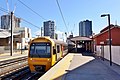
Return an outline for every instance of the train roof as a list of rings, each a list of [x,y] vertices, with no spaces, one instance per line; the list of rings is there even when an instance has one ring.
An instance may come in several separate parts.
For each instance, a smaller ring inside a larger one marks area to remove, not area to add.
[[[53,39],[52,39],[55,43],[67,45],[67,43],[59,40]]]
[[[40,39],[44,38],[50,40],[52,42],[59,44],[67,45],[67,43],[59,40],[53,39],[49,37],[44,37],[46,36],[42,37],[39,37],[32,40],[33,41],[37,39],[38,39],[42,38]]]

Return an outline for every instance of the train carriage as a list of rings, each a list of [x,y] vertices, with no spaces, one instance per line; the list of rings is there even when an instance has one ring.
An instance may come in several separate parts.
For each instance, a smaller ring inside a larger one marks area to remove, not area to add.
[[[41,72],[49,70],[56,62],[60,60],[63,56],[67,54],[68,50],[67,47],[67,43],[53,39],[52,39],[48,37],[40,37],[33,39],[30,43],[30,45],[28,57],[28,64],[31,71],[32,72]]]

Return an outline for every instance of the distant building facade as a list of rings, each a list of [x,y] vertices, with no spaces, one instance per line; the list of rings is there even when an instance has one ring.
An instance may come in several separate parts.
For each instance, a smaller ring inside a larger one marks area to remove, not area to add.
[[[20,28],[15,28],[15,32],[13,34],[14,38],[13,39],[13,48],[16,49],[23,49],[28,48],[29,45],[28,44],[31,38],[32,38],[31,35],[31,29],[30,28],[22,27],[18,27]],[[10,49],[10,39],[11,35],[10,31],[4,29],[0,29],[0,46],[2,46],[6,48],[6,49]]]
[[[14,29],[14,33],[20,33],[20,36],[16,37],[15,36],[15,40],[17,43],[17,49],[23,48],[22,49],[28,48],[28,43],[30,40],[31,38],[32,40],[31,29],[30,28],[24,27],[19,27]],[[21,46],[22,44],[22,48]]]
[[[31,29],[26,27],[21,27],[20,24],[21,21],[20,18],[18,18],[13,15],[12,20],[13,34],[14,38],[13,36],[13,45],[14,49],[23,49],[28,48],[29,45],[28,44],[30,40],[32,37],[31,33]],[[0,39],[1,43],[0,41],[0,46],[5,46],[9,47],[10,43],[10,39],[11,33],[10,34],[11,30],[11,15],[9,14],[5,15],[2,15],[1,18],[1,24],[0,35]],[[4,41],[2,44],[2,39]]]
[[[53,21],[46,21],[46,23],[45,21],[43,25],[44,27],[44,36],[50,36],[50,38],[54,39],[55,37],[55,22]]]
[[[92,21],[87,20],[85,21],[81,21],[79,24],[79,36],[83,37],[82,36],[88,37],[92,35]]]
[[[100,33],[94,36],[94,40],[97,46],[98,45],[104,45],[102,44],[106,45],[109,45],[109,38],[108,29],[109,31],[108,27],[109,26],[106,27],[100,31]],[[119,35],[120,31],[120,26],[112,25],[111,26],[111,44],[115,46],[120,46],[120,39]]]
[[[2,15],[1,18],[1,29],[6,29],[11,30],[11,15],[9,14],[5,15]],[[13,31],[15,27],[20,27],[20,18],[18,18],[13,15],[12,19],[13,23],[12,22],[13,29]]]
[[[98,56],[102,57],[104,60],[104,58],[108,60],[110,60],[110,50],[109,35],[109,26],[106,27],[100,31],[100,33],[94,36],[93,39],[94,43],[93,41],[94,47],[94,53]],[[109,25],[111,26],[110,31],[111,29],[111,57],[112,57],[111,61],[116,64],[120,65],[120,59],[119,61],[120,57],[120,26],[116,25]]]

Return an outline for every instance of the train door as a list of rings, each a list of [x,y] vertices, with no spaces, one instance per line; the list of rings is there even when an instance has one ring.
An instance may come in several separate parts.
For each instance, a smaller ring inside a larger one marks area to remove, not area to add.
[[[61,46],[62,45],[58,44],[56,46],[57,53],[56,56],[57,56],[57,60],[59,60],[61,57]]]
[[[57,60],[57,56],[56,53],[57,55],[56,49],[56,45],[53,45],[52,50],[52,64],[53,66],[56,62]]]
[[[61,57],[63,57],[64,53],[63,55],[64,48],[62,44],[61,47]]]

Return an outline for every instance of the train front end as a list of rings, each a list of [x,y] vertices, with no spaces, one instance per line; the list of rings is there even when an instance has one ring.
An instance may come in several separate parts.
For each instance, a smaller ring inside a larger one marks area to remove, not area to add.
[[[51,64],[51,60],[52,62],[51,55],[51,43],[48,41],[44,39],[38,39],[37,41],[37,39],[33,41],[30,45],[28,59],[28,64],[31,71],[32,72],[44,72],[48,70],[49,68],[50,70]]]

